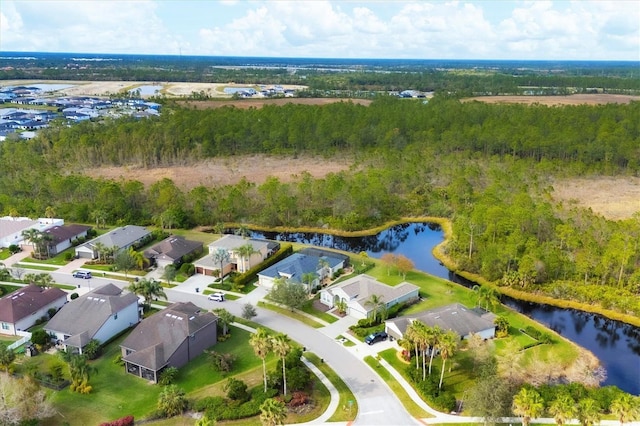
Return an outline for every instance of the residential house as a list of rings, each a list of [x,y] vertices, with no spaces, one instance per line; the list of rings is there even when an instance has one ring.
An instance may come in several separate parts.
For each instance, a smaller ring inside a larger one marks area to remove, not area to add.
[[[371,317],[376,307],[370,303],[372,296],[378,296],[384,308],[388,309],[400,303],[415,301],[419,298],[419,287],[407,282],[403,282],[395,286],[390,286],[380,282],[368,275],[362,274],[320,291],[320,302],[331,308],[335,307],[337,303],[344,302],[347,314],[358,319],[362,319]]]
[[[46,317],[48,320],[48,311],[51,309],[59,310],[67,301],[67,293],[56,287],[44,289],[35,285],[28,285],[8,294],[0,299],[0,334],[7,334],[16,335],[18,331],[23,331],[34,325],[39,318]]]
[[[243,273],[252,267],[259,264],[278,250],[280,246],[280,243],[256,239],[250,239],[235,235],[227,234],[208,245],[209,255],[205,256],[193,263],[197,273],[205,275],[217,275],[221,265],[213,260],[213,255],[217,250],[222,249],[226,251],[229,255],[229,260],[222,267],[224,275],[232,271],[236,271]],[[254,253],[246,259],[240,255],[239,248],[247,244],[251,245]]]
[[[40,218],[35,220],[25,217],[13,217],[7,216],[0,218],[0,248],[12,245],[29,245],[29,243],[25,243],[22,232],[31,229],[36,229],[43,232],[52,227],[56,226],[60,226],[64,224],[64,219],[46,218]]]
[[[44,329],[54,336],[58,343],[64,345],[67,350],[82,353],[82,349],[90,340],[95,339],[102,343],[107,341],[116,335],[139,322],[138,297],[133,293],[125,293],[119,288],[113,284],[107,284],[81,296],[65,305],[49,322]]]
[[[310,284],[311,289],[315,288],[327,278],[333,276],[337,271],[346,267],[349,259],[348,256],[326,250],[314,248],[309,248],[293,254],[264,270],[258,273],[259,280],[258,284],[268,289],[272,288],[276,279],[284,278],[293,282],[308,284],[304,282],[304,276],[308,273],[313,273],[316,277]]]
[[[50,256],[54,256],[73,246],[74,242],[81,238],[86,238],[88,232],[91,228],[90,226],[75,224],[69,225],[57,225],[44,231],[44,233],[49,235],[53,238],[49,242],[48,252]]]
[[[467,339],[473,334],[477,334],[483,339],[494,338],[496,325],[494,323],[496,315],[480,308],[470,309],[458,303],[456,303],[438,308],[426,311],[420,314],[392,319],[385,322],[385,329],[388,334],[400,340],[406,331],[408,326],[415,321],[418,320],[430,327],[437,326],[443,330],[451,330],[457,333],[463,339]]]
[[[144,251],[144,256],[149,260],[151,264],[155,264],[160,268],[164,268],[169,265],[179,266],[184,260],[185,256],[194,256],[202,252],[204,243],[200,242],[187,240],[183,237],[179,236],[170,236],[148,249]]]
[[[110,248],[115,248],[117,253],[130,247],[136,248],[145,244],[144,243],[152,238],[152,233],[143,227],[132,225],[126,225],[126,226],[118,228],[91,240],[75,248],[76,257],[82,258],[95,259],[99,254],[96,245],[101,244],[105,247]]]
[[[217,317],[213,314],[208,312],[202,313],[199,307],[190,302],[185,303],[174,303],[163,310],[143,320],[129,335],[121,344],[122,358],[127,372],[157,383],[161,371],[167,367],[180,368],[212,346],[217,343]]]

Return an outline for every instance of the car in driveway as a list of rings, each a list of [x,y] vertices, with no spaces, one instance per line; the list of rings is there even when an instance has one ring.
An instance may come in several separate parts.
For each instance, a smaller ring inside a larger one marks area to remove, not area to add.
[[[72,276],[75,278],[90,279],[92,278],[92,273],[89,271],[80,271],[82,270],[73,272]]]
[[[224,293],[218,292],[211,294],[207,297],[209,301],[210,300],[215,301],[222,302],[225,300],[224,295]]]
[[[373,345],[373,344],[381,341],[385,341],[388,337],[387,333],[383,331],[379,331],[381,332],[376,332],[369,335],[363,340],[369,345]]]

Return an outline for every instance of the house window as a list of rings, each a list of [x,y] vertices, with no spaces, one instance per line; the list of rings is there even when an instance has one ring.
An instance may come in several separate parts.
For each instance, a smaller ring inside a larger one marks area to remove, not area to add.
[[[5,330],[9,330],[10,328],[9,324],[4,322],[2,324],[2,329]]]

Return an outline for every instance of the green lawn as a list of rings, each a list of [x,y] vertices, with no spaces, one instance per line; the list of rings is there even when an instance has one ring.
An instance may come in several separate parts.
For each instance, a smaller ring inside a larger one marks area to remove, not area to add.
[[[338,391],[340,396],[338,408],[337,408],[335,413],[327,420],[330,422],[346,422],[355,420],[358,412],[358,405],[355,397],[351,391],[341,378],[325,363],[321,362],[317,355],[307,352],[304,355],[306,359],[314,364],[325,375]]]
[[[7,258],[11,256],[11,255],[10,251],[6,248],[2,248],[1,250],[0,248],[0,261],[6,260]]]
[[[68,252],[74,253],[74,248],[70,248],[49,259],[40,260],[30,257],[25,258],[21,261],[28,263],[39,263],[63,266],[69,263],[69,261],[65,260],[65,254]]]
[[[425,411],[414,402],[404,389],[382,365],[377,360],[370,356],[364,358],[366,363],[370,366],[391,389],[396,395],[403,405],[409,414],[417,418],[424,418],[433,417],[432,415]]]
[[[309,326],[315,328],[320,328],[324,326],[324,325],[306,316],[296,312],[290,310],[290,309],[277,306],[267,302],[259,301],[258,306],[262,307],[297,320],[304,323]]]
[[[301,311],[314,316],[328,323],[333,323],[339,320],[338,318],[326,312],[321,311],[314,308],[313,304],[313,300],[310,300],[302,306]],[[314,300],[319,298],[319,296],[315,296]]]
[[[124,335],[107,346],[105,353],[93,363],[98,372],[89,380],[94,390],[89,396],[70,392],[68,388],[53,394],[53,401],[56,409],[60,414],[44,424],[49,425],[57,425],[75,419],[70,424],[79,425],[96,424],[131,414],[137,419],[141,419],[148,415],[155,407],[161,387],[126,373],[123,367],[112,362],[120,352],[119,343],[124,339]],[[188,394],[222,380],[226,377],[210,368],[206,354],[202,354],[180,370],[176,384]],[[212,349],[220,352],[236,354],[238,357],[233,370],[239,372],[261,367],[261,360],[253,354],[253,350],[248,346],[249,332],[232,327],[230,338],[216,345]]]
[[[60,268],[56,267],[43,266],[19,262],[19,263],[14,264],[14,267],[19,267],[24,269],[37,270],[52,272],[52,271],[56,271]]]

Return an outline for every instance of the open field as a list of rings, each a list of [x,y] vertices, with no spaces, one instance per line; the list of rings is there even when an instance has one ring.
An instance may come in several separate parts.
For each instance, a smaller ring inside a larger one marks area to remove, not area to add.
[[[479,101],[489,103],[511,103],[538,104],[551,106],[568,105],[578,105],[583,104],[592,105],[610,103],[629,103],[632,101],[640,101],[640,96],[609,94],[575,94],[577,95],[563,96],[486,96],[468,98],[463,101]]]
[[[301,157],[295,158],[260,155],[252,155],[229,158],[216,158],[186,166],[164,167],[148,169],[127,166],[119,167],[103,167],[85,170],[85,174],[95,177],[111,179],[137,180],[148,186],[164,178],[169,178],[178,186],[183,189],[190,189],[200,185],[208,186],[234,184],[240,181],[244,177],[247,181],[258,184],[264,183],[269,176],[277,177],[284,182],[293,180],[293,176],[306,172],[315,178],[321,178],[330,173],[335,173],[349,168],[351,164],[345,159],[325,159],[317,157]]]
[[[573,204],[587,208],[591,208],[594,212],[612,220],[618,220],[630,218],[635,213],[640,211],[640,177],[596,177],[594,178],[583,178],[565,179],[554,182],[553,196],[556,200],[561,201],[567,206]]]

